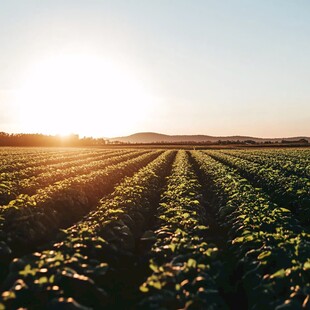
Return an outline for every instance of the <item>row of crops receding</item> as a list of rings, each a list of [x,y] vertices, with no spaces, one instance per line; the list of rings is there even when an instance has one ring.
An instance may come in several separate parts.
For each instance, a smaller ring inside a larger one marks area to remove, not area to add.
[[[89,149],[1,148],[0,153],[0,309],[215,309],[278,309],[310,309],[310,149],[232,150]]]

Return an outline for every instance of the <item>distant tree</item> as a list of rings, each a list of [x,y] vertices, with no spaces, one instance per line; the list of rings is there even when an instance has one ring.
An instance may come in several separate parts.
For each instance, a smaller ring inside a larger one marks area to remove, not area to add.
[[[78,147],[83,146],[96,146],[105,145],[106,141],[102,138],[96,139],[91,137],[87,138],[79,139],[79,135],[73,134],[65,138],[58,136],[47,135],[39,134],[21,134],[23,133],[15,134],[9,134],[4,132],[0,132],[0,146],[39,146],[43,147],[60,146]]]
[[[309,143],[308,140],[307,140],[303,138],[302,139],[296,140],[282,140],[281,143],[286,144],[307,144]]]

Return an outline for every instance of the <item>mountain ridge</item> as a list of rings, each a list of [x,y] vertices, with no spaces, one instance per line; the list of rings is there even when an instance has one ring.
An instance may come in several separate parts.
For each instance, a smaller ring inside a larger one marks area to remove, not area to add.
[[[291,141],[296,141],[302,139],[304,139],[310,142],[310,137],[302,136],[292,137],[270,138],[265,138],[246,136],[237,135],[231,136],[213,136],[200,134],[194,135],[170,135],[153,132],[139,132],[126,136],[116,137],[112,138],[108,138],[108,140],[114,142],[118,141],[124,143],[169,143],[192,142],[218,142],[219,140],[226,141],[242,141],[251,140],[257,142],[264,142],[268,141],[273,142],[281,142],[282,140]]]

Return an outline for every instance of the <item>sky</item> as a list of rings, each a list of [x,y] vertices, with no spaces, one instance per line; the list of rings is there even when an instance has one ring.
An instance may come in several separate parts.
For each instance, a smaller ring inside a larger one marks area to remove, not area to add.
[[[143,131],[149,131],[170,134],[204,134],[217,136],[232,135],[243,135],[259,137],[277,137],[310,136],[310,2],[306,0],[152,0],[12,0],[0,2],[0,131],[12,133],[29,132],[51,134],[77,133],[83,136],[110,137],[126,135]]]

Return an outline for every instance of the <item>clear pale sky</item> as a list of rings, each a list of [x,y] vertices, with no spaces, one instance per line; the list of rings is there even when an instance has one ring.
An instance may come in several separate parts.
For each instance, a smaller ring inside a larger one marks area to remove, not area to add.
[[[74,132],[82,135],[105,136],[111,137],[145,131],[174,134],[243,135],[266,137],[310,136],[310,1],[306,0],[186,0],[112,0],[108,1],[100,0],[9,0],[0,2],[0,131],[11,132],[40,132],[49,134]]]

